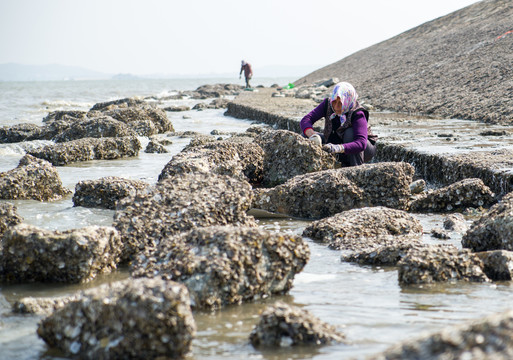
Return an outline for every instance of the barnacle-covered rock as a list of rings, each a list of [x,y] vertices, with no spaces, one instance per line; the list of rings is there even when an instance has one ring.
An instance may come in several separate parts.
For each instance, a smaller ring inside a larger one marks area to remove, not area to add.
[[[328,170],[297,176],[282,184],[270,189],[256,189],[253,207],[259,209],[309,219],[319,219],[334,215],[340,212],[356,208],[380,206],[403,210],[407,209],[410,194],[409,185],[413,176],[414,170],[409,163],[388,163],[366,164],[360,166]]]
[[[423,231],[421,223],[413,216],[402,210],[392,209],[381,206],[376,207],[369,207],[345,211],[330,217],[315,221],[305,228],[302,235],[309,237],[317,241],[328,244],[330,248],[336,249],[340,249],[340,243],[349,238],[356,239],[380,236],[381,235],[406,235],[411,234],[420,237]]]
[[[143,278],[126,280],[104,285],[84,292],[77,301],[72,301],[43,320],[38,327],[37,334],[51,347],[57,348],[68,357],[84,359],[132,359],[181,358],[190,352],[192,339],[195,335],[196,327],[191,311],[187,289],[183,285],[158,278],[151,279]]]
[[[103,114],[125,123],[131,127],[139,136],[149,136],[160,133],[164,133],[170,131],[174,131],[173,125],[168,118],[165,111],[154,106],[146,105],[141,105],[137,106],[121,107],[111,108],[108,110],[102,110]]]
[[[496,250],[492,251],[477,252],[476,255],[479,257],[483,264],[483,270],[490,279],[495,281],[506,280],[508,281],[513,279],[513,252],[504,250]]]
[[[335,168],[337,163],[335,157],[323,151],[321,147],[314,144],[309,140],[294,132],[285,130],[272,130],[262,132],[254,140],[264,149],[263,176],[263,182],[264,186],[275,186],[284,183],[295,176]]]
[[[413,247],[401,260],[398,264],[399,268],[398,276],[400,284],[417,284],[441,282],[454,281],[458,280],[476,282],[485,282],[489,280],[482,270],[483,265],[478,256],[466,249],[462,250],[458,250],[455,246],[447,244],[439,244],[437,245],[425,245]]]
[[[168,153],[168,151],[164,146],[164,145],[156,140],[153,140],[153,139],[149,141],[144,151],[147,153]]]
[[[513,251],[513,192],[503,198],[501,202],[491,207],[489,211],[484,214],[473,223],[462,239],[462,246],[477,251],[499,250],[500,249]]]
[[[443,212],[452,211],[456,209],[463,209],[469,207],[474,207],[489,206],[496,202],[494,195],[489,188],[485,185],[481,179],[465,179],[443,188],[438,189],[423,195],[411,202],[410,210],[416,212],[428,211],[431,212]]]
[[[450,239],[450,237],[449,233],[445,230],[441,228],[437,227],[431,229],[431,236],[435,238],[444,240],[445,239]]]
[[[507,360],[513,358],[513,338],[511,334],[513,327],[513,311],[508,311],[503,313],[495,314],[465,323],[446,327],[440,331],[412,340],[408,340],[393,346],[381,353],[368,357],[367,360],[387,360],[394,359],[398,360],[421,359],[488,359]]]
[[[134,130],[124,123],[107,116],[99,116],[101,117],[83,119],[72,122],[65,130],[55,136],[53,140],[58,143],[84,138],[122,137],[130,136],[132,137],[137,136]]]
[[[250,335],[250,341],[254,347],[277,347],[285,345],[321,345],[333,343],[339,343],[345,341],[345,335],[340,332],[333,326],[320,320],[307,310],[279,301],[265,309],[260,318],[259,323],[255,326]]]
[[[443,228],[450,231],[465,232],[468,228],[468,226],[465,219],[463,215],[459,213],[455,213],[453,214],[448,214],[443,220]]]
[[[387,266],[396,266],[401,259],[414,247],[422,244],[421,239],[419,235],[379,235],[375,237],[358,239],[344,239],[339,246],[343,249],[348,251],[343,251],[341,258],[342,261],[356,263],[362,265]]]
[[[247,215],[247,211],[250,207],[252,196],[250,183],[223,175],[196,173],[189,173],[180,175],[161,181],[157,185],[130,197],[120,200],[114,217],[114,226],[119,230],[126,248],[123,258],[127,259],[145,247],[155,245],[162,239],[180,232],[200,227],[233,224],[239,226],[245,225],[256,226],[254,218]]]
[[[20,223],[24,220],[17,212],[17,208],[13,205],[9,203],[0,203],[0,239],[4,233],[7,229]]]
[[[193,308],[217,309],[228,304],[237,304],[265,295],[286,293],[290,290],[295,274],[299,273],[307,263],[310,254],[309,247],[300,236],[286,233],[274,233],[260,228],[227,226],[216,226],[196,229],[161,240],[159,245],[154,248],[149,248],[133,262],[131,272],[132,276],[153,276],[158,275],[185,284],[189,290]]]
[[[125,98],[113,100],[105,102],[96,103],[89,111],[106,111],[115,109],[133,107],[137,107],[145,105],[146,103],[143,98],[133,97],[131,98]]]
[[[68,189],[63,187],[58,171],[47,161],[39,159],[27,154],[20,161],[16,168],[0,174],[0,199],[9,199],[13,200],[20,199],[26,200],[30,199],[44,201],[58,200],[72,192]]]
[[[426,184],[425,180],[421,179],[419,179],[419,180],[412,182],[409,187],[410,187],[410,192],[413,194],[418,194],[422,193],[426,191]]]
[[[127,179],[109,176],[94,180],[87,180],[78,182],[75,187],[75,192],[73,198],[73,202],[74,206],[93,207],[111,209],[115,209],[116,205],[119,200],[128,196],[135,196],[137,191],[146,189],[149,185],[143,181]]]
[[[141,145],[136,136],[130,137],[108,138],[85,138],[74,140],[67,142],[48,145],[40,149],[36,149],[29,152],[32,156],[46,160],[56,166],[60,166],[75,162],[94,160],[108,160],[129,157],[133,157],[138,155]]]
[[[91,280],[98,274],[108,272],[116,268],[123,245],[117,231],[112,227],[104,227],[92,226],[64,231],[52,231],[25,224],[19,224],[7,230],[1,240],[0,255],[0,281],[12,283],[33,282],[54,282],[79,283]]]
[[[50,297],[40,298],[28,297],[22,298],[14,302],[12,309],[13,313],[30,314],[45,315],[47,316],[51,314],[55,311],[63,307],[70,302],[79,299],[79,294],[75,294],[73,295],[57,297]]]
[[[18,124],[11,126],[6,126],[0,127],[0,143],[13,143],[25,141],[35,140],[44,138],[44,129],[41,127],[34,124],[25,123],[23,124]]]
[[[262,179],[263,160],[264,156],[263,151],[259,145],[249,142],[241,142],[230,140],[222,141],[208,141],[201,144],[188,146],[180,153],[174,156],[171,160],[164,168],[159,176],[159,181],[179,174],[203,172],[208,174],[213,173],[221,175],[228,175],[236,178],[240,180],[245,180],[251,183],[260,183]]]

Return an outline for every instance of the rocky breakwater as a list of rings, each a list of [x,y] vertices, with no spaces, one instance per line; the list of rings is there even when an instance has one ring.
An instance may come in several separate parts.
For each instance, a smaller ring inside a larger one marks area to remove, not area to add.
[[[0,174],[0,199],[13,200],[23,199],[26,200],[30,199],[44,201],[58,200],[70,194],[71,191],[63,187],[62,182],[56,168],[46,160],[38,159],[30,155],[25,155],[20,161],[16,168]]]
[[[334,215],[340,212],[356,208],[375,206],[385,206],[397,209],[407,209],[409,202],[410,191],[409,186],[413,176],[414,170],[412,166],[406,163],[381,163],[377,164],[366,164],[356,167],[320,171],[294,177],[285,183],[269,189],[255,189],[255,198],[253,202],[253,207],[271,212],[309,219],[318,219]]]
[[[290,290],[295,274],[299,273],[307,263],[310,254],[308,246],[300,236],[284,233],[276,233],[252,227],[217,226],[213,227],[203,227],[161,239],[160,243],[153,248],[149,247],[132,263],[131,274],[137,277],[152,277],[156,275],[185,284],[189,290],[192,307],[198,309],[218,309],[227,305],[240,303],[275,294],[284,294]]]
[[[37,282],[53,282],[78,283],[90,281],[99,273],[109,272],[117,267],[123,247],[120,237],[114,228],[93,226],[60,232],[42,229],[26,224],[19,224],[7,229],[0,242],[0,281],[12,283]]]
[[[198,173],[187,173],[166,179],[143,191],[138,191],[135,196],[131,196],[120,200],[114,218],[114,225],[120,233],[126,248],[122,258],[127,259],[148,246],[156,246],[164,238],[199,227],[233,224],[239,226],[256,226],[254,219],[246,214],[251,204],[252,196],[250,184],[225,175]]]
[[[112,283],[84,292],[78,300],[69,303],[46,318],[39,325],[38,334],[47,344],[60,350],[68,357],[86,359],[143,358],[147,359],[162,358],[183,358],[190,352],[192,340],[197,329],[191,311],[187,289],[183,285],[158,278],[149,279],[141,278]]]

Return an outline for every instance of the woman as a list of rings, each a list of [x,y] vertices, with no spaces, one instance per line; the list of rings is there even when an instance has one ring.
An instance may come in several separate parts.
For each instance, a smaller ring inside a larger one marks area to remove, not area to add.
[[[323,146],[323,150],[335,154],[343,166],[355,166],[360,165],[371,160],[376,151],[375,143],[377,139],[376,135],[372,134],[368,125],[369,114],[367,110],[360,106],[357,100],[358,96],[353,86],[346,82],[341,82],[336,84],[330,97],[325,99],[321,104],[314,109],[301,120],[300,124],[303,134],[308,138],[315,141],[321,139]],[[316,133],[313,129],[313,124],[322,118],[326,120],[323,134]]]

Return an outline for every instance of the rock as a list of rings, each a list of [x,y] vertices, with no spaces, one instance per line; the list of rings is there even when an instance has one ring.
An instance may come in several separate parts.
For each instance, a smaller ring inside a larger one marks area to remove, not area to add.
[[[413,194],[418,194],[422,193],[426,191],[426,182],[422,179],[421,179],[411,183],[409,187],[410,187],[410,192]]]
[[[134,261],[130,273],[136,277],[142,276],[151,277],[158,275],[184,284],[189,290],[193,308],[218,309],[226,305],[235,304],[274,294],[284,294],[290,290],[295,275],[303,269],[309,258],[309,248],[300,236],[286,233],[275,233],[253,227],[235,226],[215,226],[195,229],[175,236],[162,239],[159,245],[153,249],[149,248]]]
[[[71,302],[48,317],[42,320],[37,330],[38,335],[51,347],[60,349],[66,357],[86,359],[130,359],[183,358],[191,349],[191,343],[196,331],[196,326],[191,312],[187,290],[183,285],[155,277],[155,279],[131,279],[108,284],[86,291],[78,301]]]
[[[345,341],[345,335],[340,332],[333,326],[320,320],[308,311],[295,306],[292,306],[280,301],[266,308],[260,317],[259,321],[250,334],[250,342],[255,347],[271,347],[303,345],[321,345],[333,343],[339,343]]]
[[[209,106],[205,103],[196,103],[198,104],[194,105],[192,109],[194,110],[198,110],[199,111],[205,109],[209,108],[207,107]]]
[[[74,206],[79,206],[96,208],[115,209],[118,201],[128,196],[135,196],[137,191],[145,189],[150,185],[142,181],[126,179],[110,176],[108,177],[104,177],[97,180],[91,180],[81,181],[76,184],[73,199],[72,198]]]
[[[150,140],[145,150],[146,153],[168,153],[168,150],[160,143],[154,140]]]
[[[303,235],[326,244],[333,249],[340,249],[340,243],[347,239],[371,238],[383,235],[411,235],[421,237],[423,231],[421,223],[416,218],[404,211],[379,206],[377,207],[354,209],[342,212],[330,217],[313,222],[303,230]]]
[[[208,104],[208,108],[211,109],[220,109],[227,108],[227,105],[229,101],[228,99],[214,99]]]
[[[129,136],[133,137],[137,136],[134,130],[126,124],[107,116],[103,116],[90,119],[89,118],[73,122],[68,128],[54,137],[53,140],[58,143],[84,138],[123,137]]]
[[[192,98],[217,98],[222,96],[233,95],[237,95],[244,87],[239,85],[231,84],[208,84],[198,87],[192,94]]]
[[[16,168],[0,174],[0,199],[15,200],[21,199],[26,200],[52,201],[61,199],[72,192],[63,186],[58,171],[48,162],[26,154],[20,161]]]
[[[88,226],[83,228],[64,231],[52,231],[25,224],[20,224],[7,230],[2,238],[0,252],[0,281],[12,283],[33,282],[51,282],[82,283],[92,280],[97,274],[108,272],[116,268],[123,245],[116,230],[111,227]]]
[[[513,252],[509,251],[501,250],[496,250],[492,251],[479,252],[475,254],[479,257],[483,264],[483,270],[488,277],[492,280],[497,281],[508,281],[513,279]]]
[[[439,228],[433,228],[431,231],[431,236],[438,239],[450,239],[450,234],[449,236],[448,232],[443,229]]]
[[[245,180],[253,184],[259,184],[262,180],[262,176],[264,156],[262,148],[257,144],[250,142],[238,142],[230,139],[221,141],[213,141],[209,139],[206,141],[196,139],[180,153],[174,156],[171,160],[164,168],[159,176],[159,181],[180,174],[202,172],[206,174],[210,174],[227,175],[240,180]]]
[[[455,214],[450,214],[445,217],[443,221],[443,228],[447,230],[461,232],[465,232],[468,228],[468,226],[465,219],[463,215],[459,213],[453,213]]]
[[[452,211],[456,209],[463,209],[467,207],[472,207],[489,206],[496,202],[494,195],[481,179],[464,179],[448,186],[428,193],[415,200],[411,203],[410,210],[420,212],[424,211],[435,212],[443,212]]]
[[[328,88],[340,82],[339,78],[335,78],[332,78],[320,81],[315,83],[315,86],[319,87],[320,86],[324,86]]]
[[[60,110],[58,111],[51,112],[44,118],[42,119],[43,123],[50,123],[61,120],[66,119],[73,119],[75,120],[84,119],[88,116],[86,111],[74,110]]]
[[[127,248],[123,258],[127,259],[132,255],[148,246],[154,246],[162,239],[175,234],[195,228],[208,226],[233,224],[239,226],[249,225],[256,226],[254,219],[246,214],[250,206],[252,198],[251,186],[246,182],[240,181],[231,177],[213,174],[190,173],[177,176],[161,181],[155,186],[143,192],[139,192],[134,196],[120,200],[114,218],[114,225],[119,231]]]
[[[123,122],[130,126],[139,136],[150,136],[159,133],[164,133],[170,131],[174,131],[172,124],[167,117],[166,113],[161,109],[151,106],[146,105],[144,106],[132,106],[125,108],[119,108],[103,111],[104,115],[110,116],[115,119]]]
[[[17,212],[17,208],[13,205],[9,203],[0,203],[0,240],[4,233],[7,229],[20,223],[24,220]]]
[[[137,137],[122,137],[120,138],[87,138],[79,139],[63,143],[48,145],[40,149],[36,149],[29,152],[29,154],[41,159],[47,160],[55,166],[61,166],[75,162],[95,160],[109,160],[127,157],[133,157],[138,155],[141,145]]]
[[[458,250],[455,246],[446,244],[440,244],[436,245],[424,245],[411,248],[398,264],[399,268],[399,283],[404,285],[454,281],[487,282],[489,280],[483,272],[482,268],[483,266],[477,255],[466,249],[462,250]]]
[[[44,315],[46,316],[50,315],[57,310],[63,307],[71,301],[75,301],[79,299],[79,295],[72,295],[68,296],[41,298],[26,297],[19,300],[15,301],[12,307],[13,313],[28,314]]]
[[[396,236],[388,235],[379,235],[374,238],[354,239],[344,239],[339,248],[352,250],[350,252],[344,251],[341,257],[341,261],[357,263],[361,265],[384,266],[397,266],[398,262],[414,247],[422,244],[420,236],[411,235],[400,235]]]
[[[107,111],[113,109],[132,107],[136,107],[145,105],[146,103],[145,101],[139,98],[125,98],[106,102],[96,103],[89,111]]]
[[[360,166],[321,171],[294,177],[285,183],[270,189],[256,189],[253,207],[259,209],[309,219],[319,219],[334,215],[340,212],[356,208],[379,206],[385,206],[396,209],[404,210],[408,207],[410,192],[409,187],[414,171],[413,167],[406,163],[393,163],[364,164]]]
[[[19,142],[35,140],[44,138],[43,133],[43,128],[34,124],[24,123],[26,124],[18,124],[11,126],[6,126],[0,127],[0,143],[15,143]]]
[[[188,106],[182,105],[180,106],[172,106],[166,107],[163,109],[164,111],[175,112],[179,112],[188,111],[192,109]]]
[[[274,131],[264,131],[254,140],[260,145],[264,151],[264,170],[263,185],[268,187],[281,184],[294,177],[300,175],[335,168],[337,162],[334,156],[327,153],[320,148],[298,134],[285,130],[278,130]]]
[[[410,359],[484,359],[506,360],[513,358],[513,339],[510,332],[513,327],[513,311],[508,311],[503,313],[490,315],[486,317],[462,324],[447,326],[440,331],[411,340],[407,340],[391,347],[382,353],[366,358],[370,360],[401,359],[405,360]]]

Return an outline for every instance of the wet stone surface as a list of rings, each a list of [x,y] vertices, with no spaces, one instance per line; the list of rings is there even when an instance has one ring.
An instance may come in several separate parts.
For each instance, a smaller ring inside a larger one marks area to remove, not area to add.
[[[340,243],[347,239],[355,239],[373,237],[385,235],[400,236],[409,234],[420,237],[423,230],[419,221],[413,216],[405,211],[378,206],[369,208],[354,209],[342,212],[328,218],[312,222],[303,232],[303,236],[309,237],[316,241],[324,243],[333,249],[340,249]]]
[[[196,327],[191,311],[187,289],[181,284],[156,278],[152,279],[143,278],[141,279],[131,279],[104,285],[84,292],[79,300],[71,302],[42,321],[37,331],[38,335],[51,347],[59,348],[67,357],[87,359],[106,359],[137,358],[152,359],[160,357],[183,358],[191,349],[191,343],[195,335]]]
[[[104,227],[92,226],[64,231],[52,231],[25,224],[19,224],[7,230],[1,240],[0,257],[0,281],[9,283],[44,282],[81,283],[92,280],[97,274],[109,272],[117,267],[123,245],[117,231],[112,227]]]
[[[195,174],[189,173],[172,177],[161,181],[155,186],[139,192],[135,196],[124,198],[118,202],[118,207],[114,216],[114,225],[121,234],[126,249],[122,259],[126,260],[147,246],[155,246],[162,239],[180,232],[207,226],[233,224],[239,226],[257,226],[254,218],[246,214],[251,204],[252,197],[251,186],[247,182],[223,175],[199,173]]]
[[[143,181],[126,179],[111,176],[109,177],[104,177],[97,180],[91,180],[81,181],[76,184],[73,199],[72,199],[74,206],[93,207],[98,208],[115,209],[116,205],[119,200],[129,196],[135,196],[137,191],[145,189],[150,185]]]
[[[400,284],[404,285],[454,281],[486,282],[489,280],[482,269],[483,265],[478,256],[467,249],[459,250],[454,245],[444,244],[437,245],[423,245],[414,247],[408,251],[398,264],[399,270],[398,275]]]
[[[36,158],[30,155],[25,155],[20,161],[16,168],[0,174],[0,199],[14,200],[18,199],[46,201],[58,200],[70,194],[72,192],[63,186],[58,171],[47,161]]]
[[[63,307],[70,302],[78,300],[80,296],[78,295],[73,295],[60,297],[42,298],[26,297],[16,301],[13,305],[12,308],[13,313],[45,315],[46,316],[50,315],[57,310]]]
[[[0,203],[0,240],[4,233],[7,229],[20,223],[23,221],[23,218],[19,215],[15,206],[9,203]]]
[[[197,229],[161,240],[159,245],[154,248],[149,247],[135,259],[131,268],[131,274],[136,277],[144,276],[151,277],[158,275],[185,284],[189,290],[193,308],[218,309],[226,305],[235,304],[274,294],[284,294],[290,290],[295,275],[303,269],[309,258],[310,252],[307,244],[300,236],[284,233],[275,233],[256,228],[227,226],[217,226]]]
[[[513,279],[513,252],[504,250],[496,250],[492,251],[479,252],[475,254],[479,257],[483,264],[483,270],[488,277],[492,280],[497,281],[509,281]]]
[[[259,209],[309,219],[319,219],[337,214],[337,213],[355,208],[381,206],[404,210],[408,206],[410,194],[409,186],[411,182],[414,170],[411,165],[404,163],[379,163],[375,164],[366,164],[356,167],[327,170],[294,177],[285,183],[270,189],[256,189],[253,207]]]
[[[279,301],[265,309],[260,318],[259,323],[255,326],[250,335],[250,341],[253,346],[257,348],[262,347],[272,347],[302,345],[321,345],[344,342],[346,336],[340,332],[333,326],[322,321],[306,310]]]

